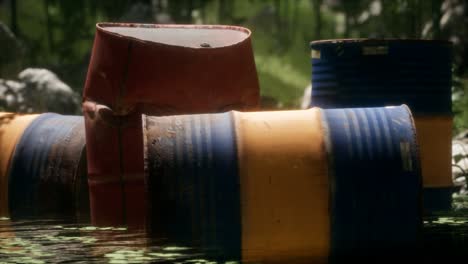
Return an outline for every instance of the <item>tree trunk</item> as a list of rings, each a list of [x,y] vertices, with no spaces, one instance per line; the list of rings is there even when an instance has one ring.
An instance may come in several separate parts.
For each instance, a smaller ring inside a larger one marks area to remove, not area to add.
[[[442,0],[432,0],[432,5],[431,3],[432,9],[432,19],[433,39],[438,39],[441,37],[440,20],[442,16],[441,10]]]
[[[294,1],[292,19],[290,31],[291,31],[291,40],[294,41],[296,37],[296,33],[298,28],[298,18],[299,14],[298,12],[299,4],[299,0],[296,0]]]
[[[218,20],[220,24],[225,23],[226,19],[226,1],[224,0],[219,0],[218,3]]]
[[[13,33],[14,33],[17,37],[19,32],[18,32],[17,15],[17,4],[16,0],[12,0],[10,1],[11,15],[11,29]]]
[[[350,36],[350,16],[349,11],[344,11],[345,26],[344,27],[344,38],[349,38]]]
[[[313,4],[314,22],[314,35],[315,39],[321,39],[321,30],[322,24],[321,13],[320,9],[322,2],[322,0],[313,0]],[[346,31],[348,26],[346,24]]]
[[[54,48],[52,24],[49,12],[49,8],[50,0],[44,0],[44,6],[46,18],[46,23],[47,39],[48,43],[49,51],[52,52]]]
[[[202,0],[200,3],[201,7],[200,6],[201,18],[204,25],[206,22],[206,2],[205,4]]]

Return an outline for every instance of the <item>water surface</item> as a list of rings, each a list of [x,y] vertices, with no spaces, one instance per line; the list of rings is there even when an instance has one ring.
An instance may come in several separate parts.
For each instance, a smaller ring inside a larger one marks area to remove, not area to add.
[[[71,221],[52,219],[11,220],[7,218],[0,218],[0,263],[239,263],[235,261],[216,261],[200,250],[180,245],[172,244],[167,241],[151,239],[143,231],[133,231],[123,227],[95,227],[85,223],[75,223]],[[441,257],[445,260],[452,258],[462,259],[468,262],[468,197],[457,197],[454,203],[454,211],[442,212],[424,218],[424,226],[422,235],[421,252],[416,254],[426,260],[432,260],[436,257]]]
[[[148,238],[144,232],[131,231],[123,227],[97,227],[60,220],[34,220],[12,221],[7,218],[0,218],[0,263],[111,263],[216,263],[208,259],[199,251],[186,247],[168,244],[164,240],[156,241]]]

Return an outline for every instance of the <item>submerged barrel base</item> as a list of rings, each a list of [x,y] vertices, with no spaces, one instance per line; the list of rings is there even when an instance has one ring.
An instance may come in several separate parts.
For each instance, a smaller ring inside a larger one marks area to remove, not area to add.
[[[13,113],[2,113],[0,115],[0,184],[0,217],[9,217],[8,199],[9,193],[8,184],[9,186],[8,176],[11,159],[18,141],[21,137],[24,131],[34,119],[38,118],[38,115],[20,115]]]
[[[452,209],[452,195],[455,189],[454,187],[450,186],[446,187],[442,187],[424,188],[423,193],[424,215],[431,215],[437,212],[444,211],[448,211]]]
[[[256,112],[156,117],[143,115],[143,131],[145,150],[145,172],[150,210],[149,228],[153,236],[215,252],[226,259],[240,259],[244,262],[277,263],[326,263],[329,257],[364,260],[375,257],[402,256],[417,249],[422,227],[421,206],[421,173],[414,125],[409,108],[400,107],[322,110],[316,108],[300,111]]]
[[[10,216],[17,219],[22,218],[67,217],[85,219],[87,212],[87,186],[84,181],[86,177],[86,161],[84,155],[85,141],[83,117],[77,116],[64,116],[50,113],[46,113],[39,116],[29,123],[18,142],[12,155],[8,176],[8,200]]]

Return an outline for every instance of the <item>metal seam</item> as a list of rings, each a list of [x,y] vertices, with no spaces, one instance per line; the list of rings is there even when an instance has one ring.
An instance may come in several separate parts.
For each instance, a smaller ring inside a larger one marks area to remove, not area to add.
[[[334,168],[335,165],[333,151],[333,142],[331,138],[330,129],[328,122],[326,111],[322,109],[318,108],[319,113],[320,113],[319,117],[321,125],[321,129],[323,137],[324,148],[326,152],[326,156],[328,168],[327,167],[328,182],[329,196],[328,194],[330,224],[329,229],[330,234],[329,257],[333,251],[333,241],[334,233],[333,226],[335,220],[334,217],[335,206],[334,205],[334,197],[336,185],[336,176]]]
[[[126,206],[125,178],[123,162],[123,150],[122,141],[123,133],[122,129],[123,123],[123,117],[119,115],[118,118],[118,137],[119,159],[119,174],[122,197],[121,201],[122,205],[122,223],[125,225],[127,221],[126,217],[127,213]],[[124,93],[125,88],[127,80],[131,55],[132,47],[132,42],[129,42],[127,53],[127,61],[125,65],[122,79],[121,84],[119,87],[119,95],[117,98],[117,102],[116,106],[119,110],[120,107],[121,99]]]

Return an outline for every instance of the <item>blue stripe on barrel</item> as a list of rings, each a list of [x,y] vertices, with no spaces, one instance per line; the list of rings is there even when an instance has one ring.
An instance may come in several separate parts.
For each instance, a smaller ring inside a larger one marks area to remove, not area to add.
[[[241,247],[240,188],[239,182],[236,140],[232,113],[208,115],[194,115],[167,117],[146,117],[144,131],[147,144],[147,155],[146,166],[149,167],[147,179],[151,204],[150,224],[153,234],[184,242],[191,241],[218,256],[233,259],[240,259]]]
[[[417,249],[422,225],[421,210],[421,174],[413,120],[409,109],[405,106],[394,107],[321,110],[321,123],[314,121],[314,115],[301,115],[296,111],[282,112],[283,118],[279,119],[274,111],[264,116],[285,124],[271,128],[267,119],[259,118],[258,113],[236,113],[237,120],[233,120],[233,113],[160,117],[144,116],[144,129],[148,190],[151,207],[150,229],[157,238],[177,239],[179,243],[188,243],[219,254],[217,256],[244,260],[245,256],[263,259],[270,249],[271,238],[282,233],[266,217],[289,218],[293,216],[277,214],[288,211],[275,210],[276,206],[288,207],[291,197],[280,195],[286,203],[280,205],[271,203],[282,192],[296,192],[305,197],[314,192],[314,187],[284,190],[280,187],[268,184],[268,180],[258,185],[248,185],[256,179],[270,175],[268,171],[269,162],[274,162],[268,152],[274,142],[262,142],[249,154],[245,144],[255,142],[255,136],[265,136],[251,127],[269,127],[262,132],[284,135],[284,129],[290,129],[301,136],[306,140],[316,133],[324,140],[329,163],[321,169],[314,167],[307,175],[317,177],[330,177],[326,184],[320,183],[326,194],[329,190],[330,200],[320,201],[329,206],[331,211],[323,210],[320,218],[330,221],[330,226],[323,224],[322,228],[330,231],[330,237],[325,242],[323,255],[329,254],[332,258],[403,254]],[[281,157],[287,163],[297,162],[297,158],[279,155],[292,149],[286,137],[278,146],[286,150],[277,149],[272,156]],[[316,125],[303,131],[300,127],[289,127],[290,120],[311,117],[305,121]],[[303,156],[305,162],[325,161],[324,152]],[[264,199],[262,208],[257,211],[245,209],[257,199]],[[241,183],[239,174],[247,166],[257,167],[246,176]],[[248,228],[257,227],[265,222],[266,229],[257,233]],[[293,148],[299,148],[288,153],[301,153],[301,145],[296,142]],[[241,204],[240,196],[253,198]],[[271,244],[271,248],[289,248],[285,241],[284,247]],[[290,171],[277,173],[287,179]],[[246,196],[250,192],[257,193],[256,187],[261,196]],[[252,160],[266,161],[260,166]],[[307,243],[298,238],[294,243]],[[314,236],[310,231],[303,236]],[[284,256],[292,259],[298,256]],[[242,131],[238,136],[234,131]],[[246,124],[252,125],[248,130]]]
[[[316,41],[311,43],[312,55],[312,97],[311,106],[326,108],[371,107],[406,104],[416,113],[438,113],[451,114],[451,85],[452,47],[450,42],[442,41],[412,40],[369,40],[352,40]]]
[[[48,113],[41,115],[32,122],[25,130],[15,149],[10,166],[9,181],[9,206],[12,217],[59,216],[74,214],[78,206],[88,207],[88,204],[76,204],[88,200],[78,195],[88,193],[82,188],[87,188],[82,183],[86,174],[84,152],[85,142],[83,117],[77,116],[68,116]]]
[[[395,253],[403,250],[414,250],[418,240],[422,222],[421,217],[421,193],[422,181],[420,175],[419,159],[417,146],[415,140],[415,131],[411,115],[406,106],[384,108],[366,108],[321,110],[324,117],[323,121],[327,135],[326,141],[330,163],[331,207],[331,255],[337,257],[376,254],[380,254],[384,250],[393,249]]]

